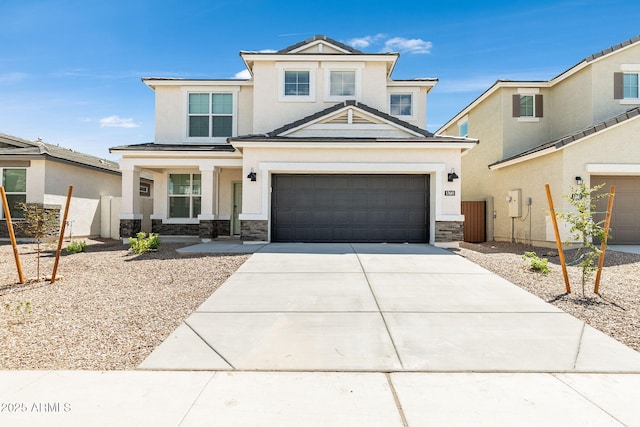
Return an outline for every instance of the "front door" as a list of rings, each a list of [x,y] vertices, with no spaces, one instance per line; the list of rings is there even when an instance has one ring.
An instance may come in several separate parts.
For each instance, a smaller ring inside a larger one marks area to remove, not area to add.
[[[232,228],[232,235],[240,235],[240,224],[239,215],[242,211],[242,183],[233,183],[233,205]]]

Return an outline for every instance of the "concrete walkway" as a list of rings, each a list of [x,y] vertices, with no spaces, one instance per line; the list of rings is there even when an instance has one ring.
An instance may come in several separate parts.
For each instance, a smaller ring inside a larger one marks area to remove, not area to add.
[[[330,245],[292,244],[242,245],[231,242],[191,246],[184,252],[256,252],[244,265],[133,372],[0,372],[0,402],[14,403],[10,410],[0,411],[0,425],[132,425],[175,426],[208,425],[376,426],[465,425],[528,425],[563,426],[640,425],[640,354],[480,267],[452,253],[425,245],[334,244]],[[36,404],[55,404],[48,413]]]

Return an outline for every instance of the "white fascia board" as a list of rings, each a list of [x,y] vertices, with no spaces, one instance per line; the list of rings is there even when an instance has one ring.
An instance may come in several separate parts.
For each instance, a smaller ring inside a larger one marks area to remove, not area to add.
[[[446,167],[445,163],[381,163],[367,162],[369,163],[349,162],[342,163],[334,162],[320,162],[316,163],[312,162],[259,162],[259,170],[273,173],[300,172],[319,173],[328,173],[339,172],[343,173],[360,172],[379,173],[383,174],[388,173],[415,173],[419,174],[431,172],[444,172]]]
[[[549,148],[524,156],[513,159],[512,160],[497,164],[498,165],[489,166],[489,170],[495,170],[510,166],[539,157],[558,151],[554,146]]]
[[[237,152],[215,151],[183,151],[179,150],[159,151],[141,151],[123,150],[111,149],[114,154],[122,155],[123,159],[144,158],[199,158],[210,159],[221,158],[225,159],[242,158],[241,154]]]
[[[154,89],[158,86],[223,86],[227,87],[240,86],[253,86],[253,80],[214,80],[216,79],[209,80],[205,79],[201,80],[171,79],[166,80],[148,79],[141,79],[149,88]]]
[[[395,63],[400,54],[348,54],[344,55],[336,54],[304,54],[304,56],[293,54],[271,54],[249,53],[241,53],[241,57],[251,57],[245,59],[245,62],[249,60],[253,62],[261,61],[272,62],[298,62],[302,61],[333,62],[386,62]]]
[[[387,87],[433,87],[437,85],[439,81],[438,79],[418,79],[414,80],[410,80],[396,81],[391,80],[387,82]]]
[[[242,158],[233,159],[197,158],[181,158],[121,158],[120,165],[121,170],[128,170],[135,167],[171,168],[174,167],[196,167],[204,169],[214,167],[242,167]]]
[[[587,173],[595,175],[599,174],[614,175],[640,175],[640,164],[587,164],[585,168]]]
[[[398,149],[423,148],[432,149],[444,149],[465,150],[475,147],[476,143],[466,142],[437,143],[435,142],[392,142],[388,141],[366,142],[311,142],[303,140],[295,141],[268,141],[241,141],[233,142],[234,147],[239,148],[320,148],[335,149],[346,148],[350,149],[354,148],[377,149],[381,148]]]

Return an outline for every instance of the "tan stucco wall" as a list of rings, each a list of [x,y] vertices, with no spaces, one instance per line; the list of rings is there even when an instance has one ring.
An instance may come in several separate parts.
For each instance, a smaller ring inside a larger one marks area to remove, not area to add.
[[[615,54],[595,62],[592,66],[593,82],[593,99],[595,100],[593,108],[593,123],[598,123],[639,105],[621,104],[619,100],[614,99],[613,88],[613,73],[622,71],[621,64],[640,64],[640,44],[636,43],[636,45],[620,51]]]
[[[552,120],[552,128],[550,139],[557,139],[575,132],[576,130],[586,128],[592,124],[592,111],[593,95],[591,90],[589,90],[592,84],[592,75],[590,67],[580,71],[569,78],[564,80],[553,87],[551,94],[550,108],[548,112],[549,116]],[[612,81],[610,81],[611,87],[612,90]]]
[[[44,203],[60,205],[64,208],[69,185],[73,185],[71,204],[69,209],[68,220],[73,221],[71,225],[73,235],[82,236],[100,236],[100,212],[99,205],[101,196],[114,196],[119,197],[121,193],[121,175],[106,173],[56,162],[47,161],[45,168],[46,174]]]

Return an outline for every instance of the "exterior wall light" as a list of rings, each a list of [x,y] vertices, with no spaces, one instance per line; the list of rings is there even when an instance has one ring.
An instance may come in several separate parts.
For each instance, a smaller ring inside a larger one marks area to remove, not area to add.
[[[583,179],[579,176],[576,176],[575,179],[577,185],[581,185],[583,183]]]
[[[250,173],[247,176],[247,178],[254,182],[257,180],[257,176],[255,172],[252,168]]]
[[[450,172],[448,174],[448,182],[453,182],[454,180],[459,178],[459,176],[455,173],[455,169],[453,167]]]

